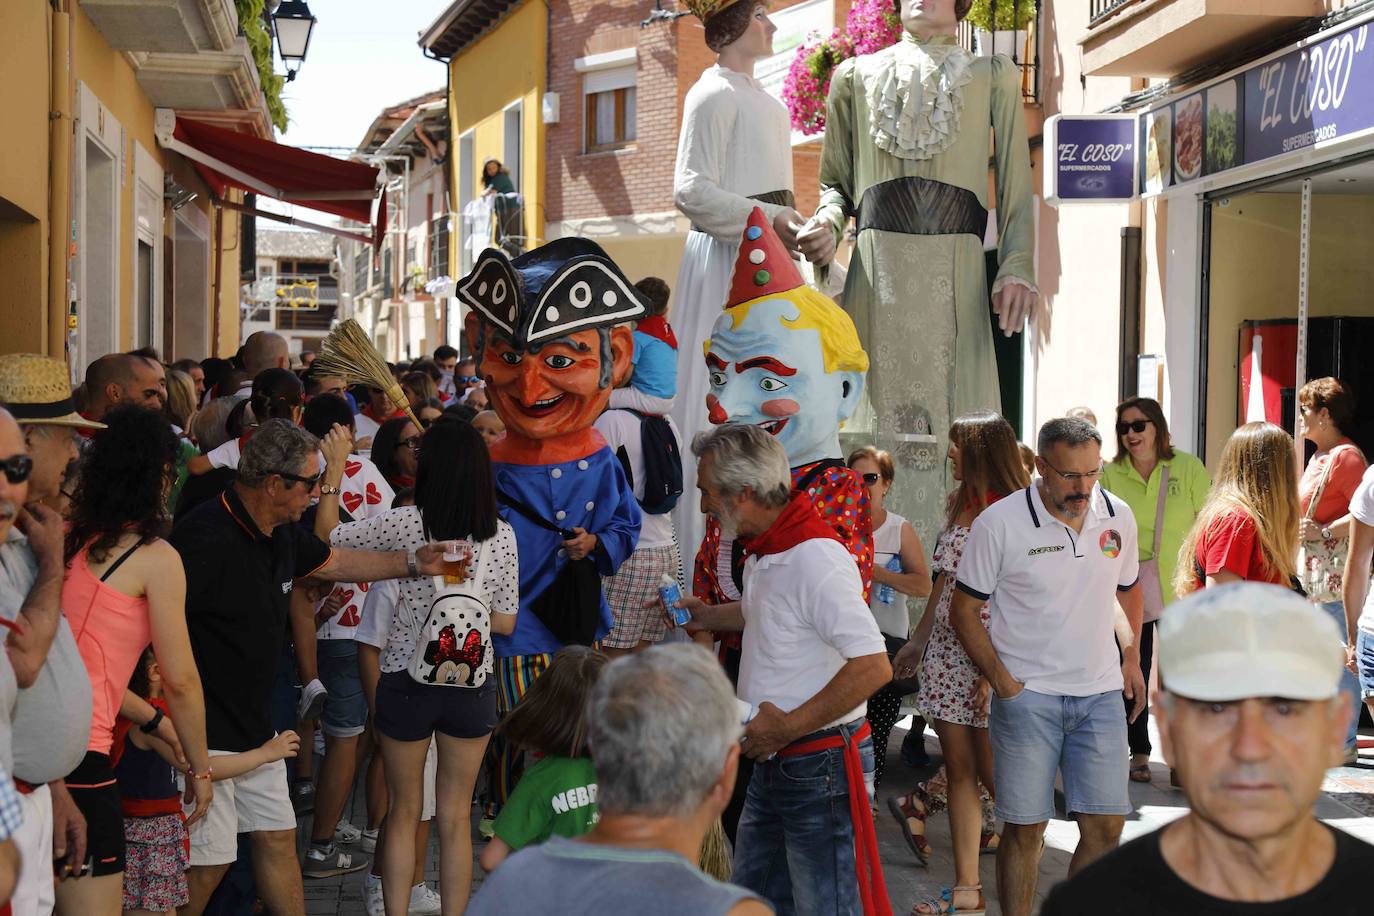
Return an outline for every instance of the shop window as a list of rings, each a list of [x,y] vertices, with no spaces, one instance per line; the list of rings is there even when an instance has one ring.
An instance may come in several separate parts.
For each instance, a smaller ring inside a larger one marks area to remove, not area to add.
[[[587,153],[601,152],[627,147],[636,140],[636,66],[630,65],[587,73],[584,77],[584,146]]]

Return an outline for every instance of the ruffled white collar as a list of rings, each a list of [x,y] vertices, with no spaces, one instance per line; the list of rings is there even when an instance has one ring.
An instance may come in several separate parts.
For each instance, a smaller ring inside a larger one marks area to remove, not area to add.
[[[955,139],[963,106],[963,87],[972,80],[973,55],[962,47],[951,37],[942,37],[920,42],[909,33],[905,34],[880,65],[868,89],[872,137],[878,147],[899,158],[913,160],[929,159],[947,150]]]

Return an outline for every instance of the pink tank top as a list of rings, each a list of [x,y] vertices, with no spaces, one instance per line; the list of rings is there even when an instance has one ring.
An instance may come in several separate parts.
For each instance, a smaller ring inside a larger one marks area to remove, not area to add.
[[[62,608],[72,630],[92,684],[93,696],[93,715],[88,750],[108,755],[111,749],[113,727],[126,690],[140,657],[152,640],[147,597],[131,597],[100,581],[87,564],[87,549],[82,549],[73,559],[63,585]]]

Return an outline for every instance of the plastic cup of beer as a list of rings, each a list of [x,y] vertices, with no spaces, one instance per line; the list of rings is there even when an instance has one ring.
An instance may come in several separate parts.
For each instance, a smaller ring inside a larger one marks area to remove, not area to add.
[[[459,584],[466,581],[469,574],[468,569],[472,553],[470,544],[465,540],[451,540],[444,542],[443,567],[444,577],[446,584]]]

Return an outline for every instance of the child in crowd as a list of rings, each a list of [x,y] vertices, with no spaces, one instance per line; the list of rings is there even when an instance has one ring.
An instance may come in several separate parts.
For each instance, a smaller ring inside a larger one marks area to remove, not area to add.
[[[489,447],[505,435],[505,426],[499,415],[493,410],[488,409],[477,414],[472,420],[472,424],[479,432]]]
[[[400,580],[388,579],[372,583],[365,600],[361,621],[354,634],[360,674],[369,709],[369,719],[375,715],[377,686],[381,677],[380,662],[397,609],[401,607]],[[376,785],[384,795],[385,789],[381,751],[374,751],[367,779],[369,790],[369,822],[363,834],[373,839],[374,855],[364,886],[364,903],[367,916],[384,916],[384,906],[381,876],[382,853],[386,840],[385,824],[371,822],[375,809],[384,818],[385,805],[373,806],[371,797]],[[420,822],[416,830],[415,849],[427,851],[431,821],[435,813],[437,756],[435,744],[431,739],[424,768],[424,791]],[[434,916],[440,912],[440,896],[424,881],[425,856],[417,856],[408,910],[409,916]],[[414,489],[404,488],[397,493],[390,508],[415,505]]]
[[[628,386],[612,392],[608,409],[630,409],[649,414],[666,414],[671,410],[676,392],[677,344],[673,330],[667,319],[670,290],[665,281],[656,277],[647,277],[634,284],[648,305],[648,316],[637,322],[634,332],[634,369]]]
[[[188,904],[187,872],[189,844],[170,746],[122,717],[117,718],[113,736],[111,760],[121,796],[126,846],[126,860],[123,883],[123,910],[164,913]],[[295,732],[285,731],[251,752],[213,756],[213,779],[217,781],[241,775],[267,763],[295,756],[300,742]],[[160,672],[151,647],[144,651],[128,688],[167,716],[171,713],[162,696]]]
[[[547,840],[552,835],[573,838],[589,832],[598,820],[596,772],[587,750],[585,711],[589,694],[609,659],[600,653],[583,646],[568,646],[558,651],[544,674],[533,685],[497,729],[510,742],[539,758],[524,771],[511,796],[494,821],[494,835],[480,856],[480,865],[489,872],[520,848]]]

